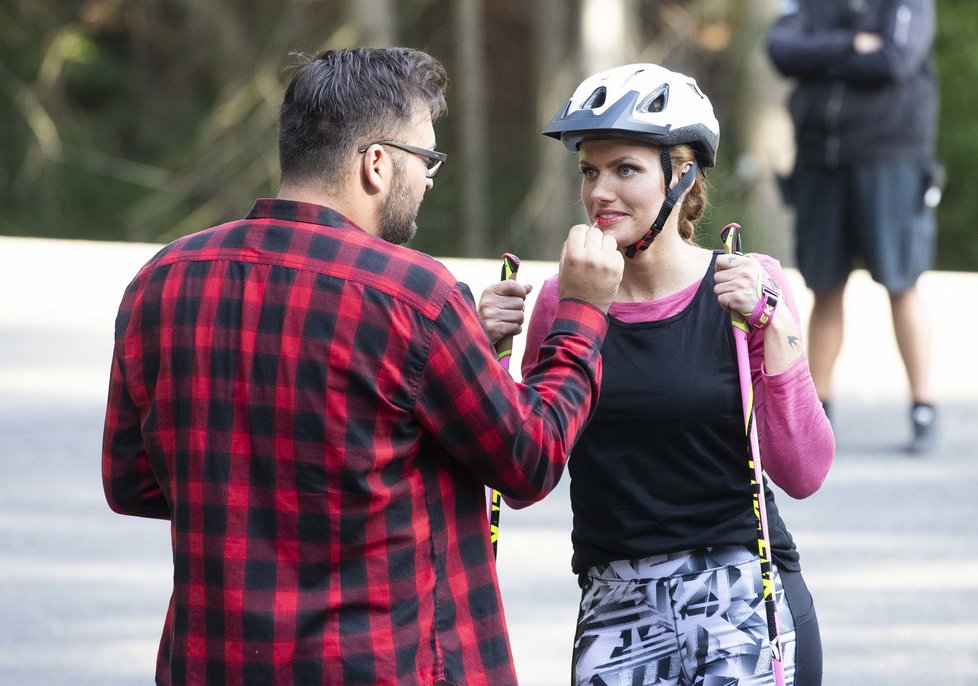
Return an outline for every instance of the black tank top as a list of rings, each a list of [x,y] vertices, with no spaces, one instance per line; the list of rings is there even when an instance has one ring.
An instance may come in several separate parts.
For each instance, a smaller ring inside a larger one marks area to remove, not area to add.
[[[573,570],[580,574],[596,564],[719,545],[744,545],[757,550],[757,522],[753,512],[752,490],[735,349],[728,313],[723,312],[712,292],[716,254],[690,305],[667,320],[627,324],[610,317],[609,331],[602,348],[603,374],[599,401],[593,418],[576,445],[569,466],[573,512]],[[798,555],[765,480],[765,494],[774,559],[781,570],[798,571]]]

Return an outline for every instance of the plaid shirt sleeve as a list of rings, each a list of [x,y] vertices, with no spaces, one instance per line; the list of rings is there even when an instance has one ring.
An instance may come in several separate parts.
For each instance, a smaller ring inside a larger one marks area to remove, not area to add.
[[[589,305],[568,300],[560,302],[550,340],[553,344],[532,371],[530,385],[516,384],[497,362],[466,288],[454,290],[434,323],[433,333],[418,390],[416,415],[436,445],[432,452],[439,467],[437,481],[431,490],[438,493],[430,538],[438,583],[450,589],[451,605],[435,604],[435,622],[446,627],[439,637],[445,679],[454,684],[516,684],[505,626],[501,621],[502,607],[487,528],[484,484],[492,485],[508,495],[529,500],[542,498],[559,480],[571,448],[586,422],[587,410],[596,404],[600,375],[600,346],[608,323],[603,313]]]
[[[555,486],[571,449],[597,400],[600,377],[600,344],[608,323],[602,312],[587,304],[570,300],[559,302],[548,342],[535,366],[526,375],[526,384],[515,384],[496,361],[467,291],[456,291],[437,320],[428,360],[418,394],[418,416],[447,452],[463,464],[484,483],[520,500],[539,500]]]
[[[104,482],[108,504],[113,510],[120,513],[153,518],[170,519],[170,509],[146,455],[140,430],[139,411],[124,382],[121,360],[117,349],[112,362],[106,423],[117,428],[105,436],[108,443],[103,451],[102,471],[106,478]]]

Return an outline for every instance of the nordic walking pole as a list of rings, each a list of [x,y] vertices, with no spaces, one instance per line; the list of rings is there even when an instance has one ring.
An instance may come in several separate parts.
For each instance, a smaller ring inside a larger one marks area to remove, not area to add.
[[[496,489],[490,489],[491,510],[490,517],[490,536],[494,557],[498,556],[497,551],[501,506],[501,494]],[[499,364],[508,371],[512,353],[514,336],[506,335],[495,344],[495,350]],[[501,280],[515,279],[521,260],[515,255],[510,253],[503,253],[502,260]]]
[[[785,686],[782,649],[777,618],[777,603],[764,489],[761,460],[754,414],[753,391],[748,348],[748,338],[749,328],[745,317],[738,313],[731,313],[732,332],[735,342],[746,435],[748,439],[748,464],[752,472],[753,506],[758,525],[758,548],[763,589],[763,596],[767,617],[768,633],[772,654],[772,664],[776,686]],[[721,236],[727,254],[742,254],[740,224],[732,223],[722,229]]]

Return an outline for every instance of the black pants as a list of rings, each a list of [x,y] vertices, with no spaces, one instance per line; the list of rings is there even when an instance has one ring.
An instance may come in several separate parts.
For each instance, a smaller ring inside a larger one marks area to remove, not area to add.
[[[796,643],[795,686],[821,686],[823,666],[822,648],[818,623],[813,599],[800,572],[787,572],[781,571],[781,578],[786,601],[795,620]]]

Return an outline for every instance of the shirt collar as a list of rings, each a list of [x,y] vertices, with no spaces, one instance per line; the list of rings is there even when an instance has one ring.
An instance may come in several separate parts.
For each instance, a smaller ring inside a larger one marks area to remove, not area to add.
[[[246,219],[274,219],[284,221],[318,224],[322,226],[363,230],[343,214],[331,208],[316,204],[276,198],[261,198],[256,200]]]

